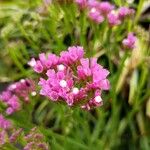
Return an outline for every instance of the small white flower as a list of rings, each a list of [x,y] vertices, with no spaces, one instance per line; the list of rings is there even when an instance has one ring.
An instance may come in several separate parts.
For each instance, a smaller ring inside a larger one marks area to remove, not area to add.
[[[34,91],[31,93],[32,96],[36,96],[37,93]]]
[[[96,8],[92,8],[91,11],[91,13],[95,13],[96,12]]]
[[[75,88],[72,89],[73,94],[78,94],[79,93],[79,89],[75,87]]]
[[[95,98],[95,102],[99,103],[103,101],[102,100],[100,96],[96,96]]]
[[[10,89],[13,89],[11,90],[16,89],[17,85],[16,87],[16,84],[12,84],[10,87]]]
[[[23,79],[20,80],[21,83],[25,83],[25,80]]]
[[[34,58],[32,58],[31,61],[28,62],[28,66],[29,64],[32,68],[33,67],[36,65],[36,62]]]
[[[61,80],[59,83],[62,88],[63,86],[63,88],[67,86],[67,82],[65,80]]]
[[[58,71],[64,71],[65,67],[63,64],[61,64],[57,66]]]

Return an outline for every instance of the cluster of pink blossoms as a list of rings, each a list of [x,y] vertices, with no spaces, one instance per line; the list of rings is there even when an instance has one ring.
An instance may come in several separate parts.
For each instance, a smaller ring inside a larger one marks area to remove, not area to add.
[[[0,128],[3,129],[7,129],[11,128],[11,122],[5,119],[3,115],[1,113],[0,116]]]
[[[97,59],[95,58],[84,58],[84,52],[83,47],[78,46],[68,47],[68,51],[62,51],[59,56],[53,55],[55,54],[50,54],[46,57],[45,53],[39,54],[39,59],[37,60],[36,61],[33,57],[29,63],[30,66],[33,67],[34,71],[38,73],[41,73],[43,77],[41,78],[40,79],[39,84],[41,88],[40,94],[45,96],[49,98],[51,100],[57,102],[62,102],[67,103],[68,106],[75,106],[79,105],[81,108],[88,109],[88,110],[94,107],[102,105],[103,101],[102,103],[101,92],[104,90],[109,90],[110,86],[107,77],[109,73],[109,71],[105,69],[100,65],[97,63]]]
[[[107,20],[110,26],[113,26],[121,24],[121,20],[122,22],[125,18],[130,16],[134,14],[134,10],[127,7],[121,7],[117,9],[115,9],[115,6],[108,2],[104,1],[105,2],[100,2],[96,0],[75,0],[75,1],[80,7],[80,8],[84,9],[85,7],[88,11],[88,15],[90,19],[99,24],[103,22],[104,22],[105,18]]]
[[[49,148],[48,144],[44,141],[44,137],[43,134],[39,133],[36,127],[34,129],[33,127],[30,131],[24,138],[27,144],[26,145],[23,149],[24,150],[49,150]]]
[[[7,130],[9,130],[12,126],[11,122],[8,120],[7,121],[1,113],[0,115],[0,146],[4,144],[5,143],[5,139]]]
[[[20,129],[14,129],[14,127],[12,123],[8,120],[1,114],[0,115],[0,148],[4,147],[5,143],[6,145],[10,144],[15,146],[19,143],[22,148],[24,150],[48,150],[49,148],[48,144],[45,141],[43,134],[42,134],[38,131],[36,127],[32,129],[31,129],[29,133],[23,136],[19,136],[23,134],[23,129],[19,128]],[[24,145],[23,146],[21,142],[20,144],[18,140],[19,138],[22,141],[24,141]],[[17,146],[16,148],[18,149]]]
[[[135,48],[135,44],[137,39],[136,36],[135,37],[133,33],[129,33],[127,37],[128,38],[125,38],[122,42],[124,47],[128,49],[132,49]]]
[[[34,96],[36,95],[34,83],[32,80],[28,79],[21,79],[21,80],[8,86],[8,88],[0,94],[0,101],[5,104],[6,104],[7,107],[6,112],[9,115],[13,113],[14,112],[19,110],[21,106],[21,102],[18,100],[22,99],[25,102],[29,102],[29,96],[30,94]]]

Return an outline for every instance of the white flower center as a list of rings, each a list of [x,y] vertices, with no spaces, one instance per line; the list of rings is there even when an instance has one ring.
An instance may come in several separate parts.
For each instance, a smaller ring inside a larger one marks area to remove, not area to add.
[[[23,83],[26,81],[23,79],[21,79],[20,82]]]
[[[13,84],[13,86],[12,84],[10,88],[12,89],[16,89],[17,86],[15,85],[17,84]]]
[[[36,96],[37,93],[34,91],[31,93],[32,96]]]
[[[61,80],[59,83],[62,88],[63,86],[63,88],[67,86],[67,82],[65,80]]]
[[[36,62],[33,58],[28,64],[32,67],[34,67],[36,64]]]
[[[65,66],[61,64],[57,66],[57,68],[59,71],[63,71],[65,68]]]
[[[95,98],[95,102],[99,103],[103,101],[102,100],[100,96],[96,96]]]
[[[119,13],[117,11],[113,10],[110,12],[114,15],[117,15]]]
[[[72,89],[73,94],[78,94],[79,93],[79,89],[75,87],[75,88]]]
[[[96,12],[96,8],[92,8],[91,11],[91,13],[95,13]]]

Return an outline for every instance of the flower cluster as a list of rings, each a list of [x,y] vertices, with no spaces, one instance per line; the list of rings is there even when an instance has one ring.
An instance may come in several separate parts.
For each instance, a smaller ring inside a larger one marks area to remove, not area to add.
[[[29,96],[30,94],[34,96],[36,95],[34,83],[32,80],[28,79],[21,79],[21,80],[8,86],[8,88],[0,94],[0,101],[5,104],[6,104],[7,107],[6,112],[9,115],[13,113],[14,112],[19,110],[21,106],[21,102],[18,100],[22,99],[25,102],[29,102]]]
[[[1,146],[1,145],[5,144],[6,140],[6,136],[7,130],[9,130],[12,126],[11,122],[8,120],[7,121],[1,113],[0,115],[0,148]]]
[[[112,26],[113,26],[121,24],[121,20],[122,21],[127,17],[132,16],[134,14],[134,10],[127,7],[121,7],[117,9],[115,9],[115,6],[108,2],[100,2],[96,0],[75,0],[75,1],[80,7],[80,8],[84,9],[85,7],[88,11],[88,15],[90,19],[99,24],[100,22],[101,24],[104,20],[108,20],[107,21],[111,27]]]
[[[124,47],[128,49],[134,49],[135,48],[135,44],[137,39],[136,36],[135,37],[133,33],[129,33],[127,37],[128,38],[125,38],[122,42]]]
[[[107,78],[109,71],[105,69],[100,65],[97,63],[97,59],[95,58],[84,58],[84,52],[83,47],[78,46],[68,47],[68,51],[63,51],[61,52],[59,57],[53,54],[48,54],[48,56],[44,55],[43,53],[39,55],[39,59],[37,60],[36,61],[33,57],[29,63],[29,65],[33,67],[34,71],[41,73],[44,78],[42,76],[40,79],[39,84],[41,87],[40,94],[43,95],[47,97],[51,100],[57,102],[61,102],[65,103],[69,106],[79,106],[82,108],[88,109],[88,110],[96,106],[100,106],[103,102],[102,103],[101,92],[104,90],[108,90],[110,87],[109,82]]]
[[[20,149],[27,150],[48,150],[49,148],[48,144],[45,141],[43,134],[42,134],[38,131],[36,127],[30,130],[31,131],[27,134],[25,136],[22,128],[16,129],[15,129],[10,121],[5,119],[3,115],[0,114],[0,148],[3,147],[3,148],[8,145],[14,145],[17,149],[16,145],[19,144],[22,148]],[[23,141],[24,144],[18,142]]]
[[[87,5],[87,0],[75,0],[75,1],[81,8],[85,8]]]
[[[3,115],[1,113],[0,115],[0,129],[6,129],[6,130],[10,128],[11,128],[11,122],[5,119]]]
[[[125,19],[123,18],[128,17],[135,13],[135,11],[134,10],[127,7],[120,7],[118,11],[118,15],[120,20]]]
[[[49,149],[48,144],[44,142],[44,136],[40,133],[38,131],[36,127],[32,129],[31,130],[29,133],[30,134],[27,134],[24,138],[26,142],[27,143],[23,149],[24,150],[47,150]]]

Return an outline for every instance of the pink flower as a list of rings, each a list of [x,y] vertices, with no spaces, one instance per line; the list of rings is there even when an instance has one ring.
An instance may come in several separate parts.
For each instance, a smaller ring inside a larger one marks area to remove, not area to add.
[[[113,6],[110,2],[106,1],[99,2],[98,0],[76,0],[76,2],[82,9],[85,8],[89,18],[93,21],[97,23],[98,24],[102,23],[106,17],[108,20],[108,22],[111,27],[113,27],[113,26],[121,24],[121,21],[126,17],[128,17],[134,14],[135,11],[134,10],[127,7],[120,7],[120,8],[116,10],[114,4]],[[118,13],[113,13],[116,11]]]
[[[34,71],[38,73],[42,73],[44,68],[43,67],[42,63],[39,61],[35,61],[34,57],[33,59],[32,57],[31,61],[28,62],[29,65],[34,68]]]
[[[90,19],[99,24],[100,22],[101,24],[104,20],[104,18],[98,10],[94,7],[92,8],[91,8],[88,15]]]
[[[102,13],[106,15],[114,9],[114,6],[108,2],[100,2],[99,5],[99,9],[101,12]]]
[[[108,22],[111,27],[115,26],[120,24],[121,22],[118,17],[118,15],[112,12],[110,12],[107,16]]]
[[[7,110],[8,114],[9,114],[13,113],[14,111],[18,111],[20,109],[20,105],[19,100],[17,96],[13,95],[9,100],[7,103],[10,108],[12,108],[13,111],[11,111],[13,112]],[[10,113],[10,112],[11,112],[12,113]]]
[[[22,128],[19,129],[14,131],[9,138],[9,140],[11,143],[15,143],[18,138],[21,134],[23,130]]]
[[[0,128],[3,129],[7,130],[7,129],[11,128],[12,125],[10,121],[6,120],[2,114],[0,114]]]
[[[2,127],[1,129],[1,125],[5,120],[5,122],[9,120],[4,119],[4,118],[1,114],[0,116],[0,147],[3,149],[5,143],[9,145],[13,145],[16,146],[16,144],[20,146],[21,147],[23,147],[20,149],[29,150],[48,150],[49,148],[49,146],[45,141],[44,135],[40,133],[37,129],[38,128],[32,128],[28,134],[24,135],[23,129],[21,128],[17,129],[12,126],[11,125],[11,130],[7,130],[7,129]],[[23,140],[23,144],[22,142]]]
[[[35,67],[34,65],[34,70],[39,73],[42,73],[44,69],[42,63],[39,61],[37,61]]]
[[[0,100],[4,102],[6,102],[10,99],[12,95],[10,91],[3,91],[0,96]]]
[[[8,88],[8,90],[9,90],[14,93],[19,97],[23,98],[24,101],[27,102],[29,101],[29,97],[30,93],[33,94],[31,93],[35,91],[35,86],[33,81],[28,79],[21,79],[20,81],[10,85]]]
[[[40,55],[39,53],[39,60],[41,64],[43,67],[43,68],[46,67],[47,59],[45,53],[41,53]]]
[[[12,107],[8,107],[6,110],[6,114],[9,115],[13,114],[15,111]]]
[[[88,60],[90,59],[81,59],[81,65],[83,66],[78,66],[78,74],[79,78],[83,79],[87,79],[85,78],[92,76],[92,83],[90,83],[87,85],[89,89],[90,88],[99,88],[103,90],[108,90],[110,88],[109,81],[105,78],[108,76],[109,72],[108,70],[102,68],[100,65],[96,64],[92,65],[94,64],[92,64],[94,60],[95,61],[94,59]]]
[[[71,46],[73,47],[69,47],[67,51],[64,51],[60,53],[60,57],[57,56],[59,61],[55,63],[55,59],[51,59],[51,64],[58,64],[46,70],[39,82],[40,88],[41,86],[40,94],[47,97],[51,100],[55,102],[61,102],[66,103],[69,107],[74,106],[79,106],[83,108],[90,109],[94,107],[100,106],[102,105],[101,92],[104,90],[109,90],[110,86],[109,82],[107,78],[109,71],[105,69],[100,65],[97,63],[97,59],[93,58],[87,59],[89,58],[84,58],[84,52],[83,47],[77,46]],[[40,57],[40,62],[45,62],[45,55],[42,54],[42,60]]]
[[[56,101],[60,98],[60,99],[65,97],[66,99],[67,95],[68,94],[66,94],[72,86],[73,84],[73,82],[71,74],[69,72],[66,76],[66,71],[61,71],[55,72],[55,71],[51,69],[52,70],[48,70],[46,74],[47,74],[48,78],[48,80],[44,80],[42,77],[39,83],[42,87],[40,94],[41,92],[41,94],[46,96],[50,98],[51,100]]]
[[[86,59],[84,58],[80,60],[81,65],[80,65],[77,67],[78,75],[79,78],[84,79],[90,76],[91,76],[92,73],[90,68],[89,65],[89,60],[87,57]]]
[[[75,0],[75,1],[80,7],[81,8],[85,8],[87,5],[87,0]]]
[[[90,8],[94,8],[92,7],[99,9],[99,4],[101,3],[96,0],[88,0],[88,7]]]
[[[42,73],[43,71],[48,69],[51,68],[55,67],[59,62],[59,61],[58,57],[54,54],[48,54],[48,57],[45,57],[47,56],[43,53],[42,53],[40,54],[39,55],[39,59],[37,60],[36,61],[33,57],[28,63],[28,65],[32,67],[34,71],[38,73]]]
[[[48,150],[49,149],[47,144],[45,143],[38,143],[37,147],[38,147],[43,150]]]
[[[37,129],[38,128],[35,128],[31,129],[31,130],[24,138],[24,139],[26,142],[27,143],[23,149],[24,150],[32,150],[32,149],[36,150],[40,149],[38,150],[48,150],[49,148],[48,144],[44,141],[44,137],[43,134],[39,133]]]
[[[48,69],[55,67],[58,63],[59,65],[59,57],[54,54],[48,54],[47,64],[46,62],[47,69]]]
[[[103,101],[101,97],[101,93],[100,90],[96,90],[94,94],[94,98],[90,99],[90,101],[87,101],[89,102],[84,105],[80,107],[83,109],[89,110],[94,107],[98,107],[103,105]]]
[[[127,38],[122,41],[124,47],[130,49],[136,48],[135,47],[135,43],[137,38],[135,37],[133,33],[129,33],[127,37]]]
[[[0,98],[3,103],[6,104],[7,107],[6,112],[9,115],[15,112],[16,111],[20,110],[21,106],[20,99],[19,101],[20,97],[25,102],[29,102],[29,95],[35,96],[36,95],[34,82],[32,80],[28,79],[21,79],[21,80],[10,85],[9,85],[7,89],[0,94]]]
[[[120,7],[118,11],[119,20],[120,18],[121,20],[125,18],[126,17],[133,15],[135,11],[134,10],[127,7]]]
[[[1,130],[3,131],[0,131],[0,144],[1,148],[3,144],[4,145],[6,141],[6,135],[7,135],[5,130]]]
[[[71,47],[70,48],[69,46],[68,51],[64,51],[60,53],[60,60],[61,64],[64,63],[62,64],[69,65],[78,61],[82,58],[84,54],[83,47],[75,46]]]

